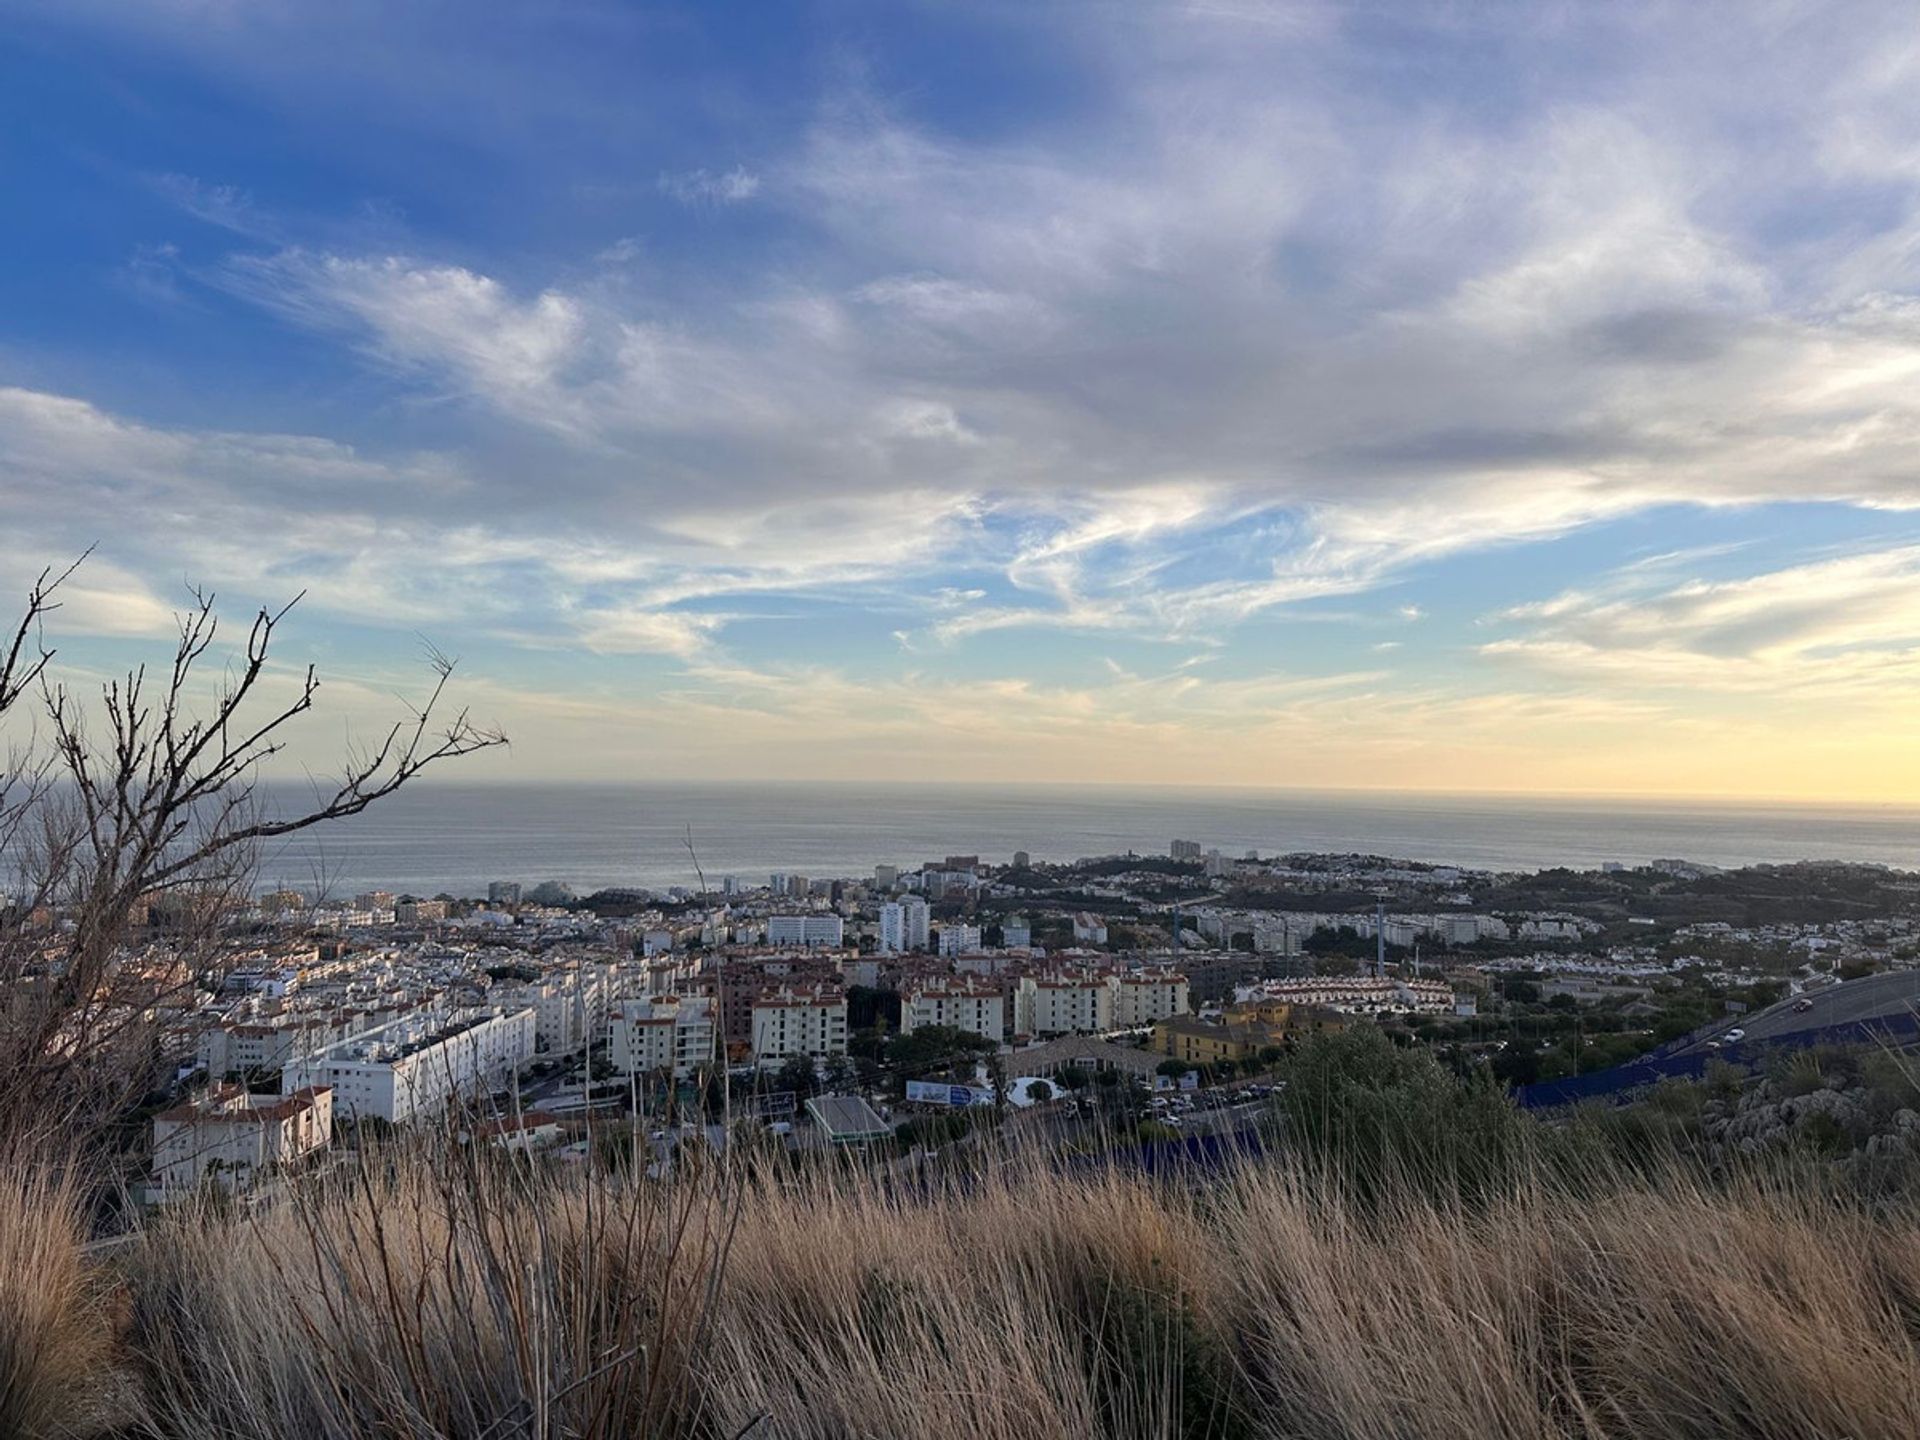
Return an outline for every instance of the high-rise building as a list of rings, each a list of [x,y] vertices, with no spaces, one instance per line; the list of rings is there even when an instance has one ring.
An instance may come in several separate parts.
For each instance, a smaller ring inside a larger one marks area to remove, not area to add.
[[[488,889],[488,899],[490,904],[499,905],[514,905],[519,903],[521,896],[521,887],[518,882],[497,880],[490,883]]]
[[[1202,858],[1202,846],[1196,841],[1175,839],[1171,844],[1170,855],[1173,860],[1193,862],[1198,861]]]
[[[878,946],[882,952],[892,954],[899,953],[907,948],[905,941],[905,914],[903,904],[889,901],[879,907],[879,925]]]
[[[1013,853],[1012,864],[1015,869],[1030,869],[1031,861],[1030,853],[1022,849]]]
[[[904,949],[922,951],[929,948],[931,936],[931,909],[926,901],[918,897],[909,897],[902,901]]]
[[[876,888],[890,891],[898,884],[899,872],[897,865],[881,863],[874,867],[874,879]]]

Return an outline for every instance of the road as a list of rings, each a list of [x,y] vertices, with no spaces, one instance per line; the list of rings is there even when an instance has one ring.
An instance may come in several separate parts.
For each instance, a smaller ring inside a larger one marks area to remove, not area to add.
[[[1726,1028],[1738,1027],[1746,1031],[1741,1044],[1782,1040],[1798,1032],[1907,1013],[1920,1003],[1920,970],[1902,970],[1867,977],[1811,992],[1806,997],[1790,997],[1750,1016],[1729,1018]],[[1804,1012],[1795,1008],[1801,998],[1813,999],[1813,1006]],[[1709,1036],[1683,1054],[1704,1049],[1713,1037]]]

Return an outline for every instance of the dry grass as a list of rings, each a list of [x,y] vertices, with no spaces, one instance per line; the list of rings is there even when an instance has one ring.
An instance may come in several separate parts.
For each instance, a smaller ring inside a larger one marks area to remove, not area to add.
[[[15,1161],[0,1165],[0,1436],[53,1437],[88,1433],[97,1426],[105,1396],[112,1387],[112,1341],[107,1295],[83,1258],[81,1208],[75,1190],[48,1166],[37,1162]]]
[[[1858,1209],[1811,1188],[1584,1176],[1577,1192],[1540,1178],[1471,1208],[1410,1189],[1349,1204],[1333,1183],[1270,1160],[1176,1185],[1107,1169],[1078,1174],[1004,1161],[947,1181],[896,1187],[841,1171],[721,1166],[666,1182],[538,1171],[447,1154],[407,1156],[251,1215],[208,1213],[170,1217],[117,1259],[132,1301],[122,1361],[143,1376],[142,1432],[159,1436],[758,1437],[1395,1437],[1912,1436],[1920,1433],[1920,1227],[1913,1208]],[[43,1424],[106,1358],[95,1349],[21,1350]],[[33,1203],[8,1213],[5,1284],[25,1271],[65,1273],[66,1316],[85,1312],[69,1229],[58,1257],[17,1240]]]

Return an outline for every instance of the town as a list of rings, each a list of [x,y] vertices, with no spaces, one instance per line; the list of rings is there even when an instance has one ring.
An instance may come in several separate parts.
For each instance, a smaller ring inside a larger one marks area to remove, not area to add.
[[[724,1147],[742,1135],[796,1149],[879,1145],[921,1155],[993,1125],[1069,1148],[1233,1132],[1256,1121],[1279,1066],[1302,1036],[1364,1024],[1520,1087],[1596,1073],[1691,1036],[1705,1047],[1742,1039],[1741,1017],[1787,1001],[1802,1011],[1844,980],[1913,967],[1920,952],[1913,897],[1896,871],[1816,864],[1722,872],[1683,861],[1509,876],[1360,855],[1227,856],[1180,839],[1164,853],[1048,862],[1020,852],[1000,863],[960,854],[841,879],[786,873],[664,890],[614,889],[577,897],[563,881],[492,881],[481,897],[268,892],[220,925],[221,965],[185,985],[167,933],[182,918],[155,899],[125,972],[147,978],[160,1010],[145,1198],[159,1205],[215,1187],[244,1191],[367,1130],[459,1122],[473,1141],[549,1152],[562,1163],[637,1151],[663,1169],[685,1143]]]

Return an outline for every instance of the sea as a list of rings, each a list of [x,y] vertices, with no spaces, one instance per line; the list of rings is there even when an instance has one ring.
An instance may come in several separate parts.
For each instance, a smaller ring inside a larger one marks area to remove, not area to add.
[[[1821,858],[1920,869],[1920,810],[1909,807],[1690,802],[1583,796],[1486,796],[1146,786],[762,783],[458,784],[428,778],[353,816],[277,841],[261,859],[260,884],[344,896],[375,888],[423,894],[483,895],[490,881],[565,881],[582,894],[605,887],[715,886],[728,874],[761,885],[775,871],[822,877],[858,876],[882,861],[907,867],[957,854],[1005,864],[1018,849],[1043,862],[1122,853],[1166,854],[1172,839],[1191,839],[1226,853],[1355,852],[1501,872],[1640,863],[1672,857],[1721,866]],[[282,788],[268,792],[270,805],[288,808],[302,797]]]

